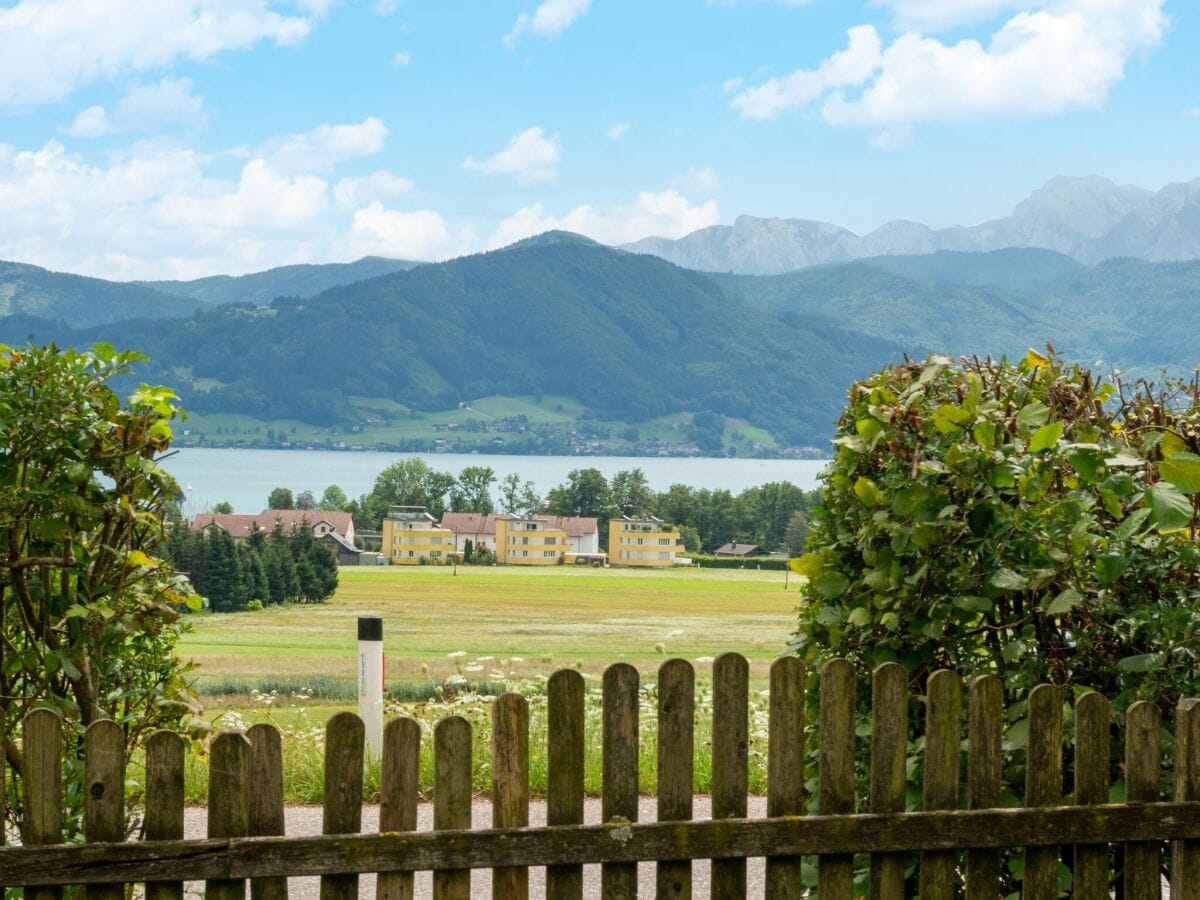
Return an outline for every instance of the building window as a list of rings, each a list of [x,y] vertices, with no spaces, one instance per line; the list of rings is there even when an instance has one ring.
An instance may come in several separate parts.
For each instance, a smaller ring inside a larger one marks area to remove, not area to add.
[[[431,551],[429,555],[432,559],[440,558],[442,554],[441,551]]]
[[[548,558],[552,558],[556,556],[556,552],[551,550],[546,550],[548,551],[544,551],[544,557]]]
[[[522,537],[522,544],[524,545],[528,545],[529,543],[529,539],[526,535],[525,537]]]
[[[522,557],[524,558],[528,558],[529,554],[529,550],[523,550],[522,553]]]
[[[671,540],[668,538],[661,538],[657,541],[661,545],[668,546],[671,544]]]
[[[644,543],[644,539],[642,538],[638,538],[637,540],[637,544],[639,545],[643,545]]]
[[[544,543],[548,545],[552,545],[556,543],[556,539],[553,537],[548,537],[544,539]]]

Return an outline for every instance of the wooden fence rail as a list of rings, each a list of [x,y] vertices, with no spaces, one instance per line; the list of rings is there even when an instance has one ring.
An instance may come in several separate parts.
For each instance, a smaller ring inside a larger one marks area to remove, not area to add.
[[[1127,802],[1109,804],[1111,717],[1107,700],[1092,692],[1075,701],[1071,771],[1064,772],[1063,697],[1057,688],[1043,684],[1029,695],[1024,806],[1001,809],[1003,692],[994,675],[964,683],[952,672],[938,672],[926,684],[920,811],[905,813],[910,684],[903,668],[889,663],[871,673],[870,767],[867,796],[856,798],[857,675],[846,661],[834,660],[821,669],[816,748],[819,793],[813,814],[805,815],[805,669],[795,658],[776,661],[770,679],[767,818],[747,819],[749,670],[743,657],[727,653],[713,664],[712,820],[693,821],[694,669],[682,659],[665,662],[658,676],[658,822],[638,823],[639,696],[637,671],[622,663],[609,668],[603,679],[603,825],[583,826],[584,682],[577,672],[558,672],[548,682],[549,768],[546,827],[529,828],[529,708],[515,693],[498,697],[492,712],[493,829],[471,830],[471,728],[460,716],[441,720],[434,732],[434,831],[416,832],[420,728],[410,719],[393,720],[384,731],[379,834],[360,835],[365,734],[361,720],[347,712],[327,724],[323,835],[303,838],[283,836],[282,750],[278,731],[266,725],[216,735],[209,749],[208,839],[183,840],[183,740],[163,731],[146,745],[146,841],[122,842],[124,755],[120,730],[110,722],[93,723],[86,734],[84,844],[62,845],[61,720],[50,710],[32,711],[23,724],[24,845],[0,849],[0,885],[25,886],[27,897],[58,898],[64,885],[87,884],[89,897],[119,897],[125,884],[145,883],[151,899],[181,898],[184,881],[205,881],[207,897],[273,898],[286,897],[288,876],[320,875],[322,898],[357,897],[361,873],[378,873],[377,897],[411,898],[414,871],[433,871],[434,898],[469,897],[471,868],[492,868],[495,898],[527,898],[529,866],[547,866],[547,897],[580,898],[584,864],[600,864],[604,898],[635,898],[638,861],[656,862],[658,897],[690,897],[693,860],[710,860],[713,898],[746,897],[746,858],[766,857],[766,895],[773,899],[812,895],[804,880],[802,858],[817,856],[816,895],[823,899],[855,897],[855,854],[869,854],[870,897],[998,898],[1003,851],[1023,851],[1023,897],[1058,898],[1062,863],[1070,866],[1076,899],[1109,898],[1118,878],[1130,900],[1159,896],[1167,841],[1172,900],[1200,900],[1200,700],[1180,703],[1174,725],[1173,797],[1163,798],[1162,720],[1157,706],[1139,701],[1126,710],[1123,766]],[[1123,846],[1123,867],[1113,871],[1111,846]],[[914,854],[920,854],[916,877],[905,873]],[[1069,775],[1074,792],[1064,796],[1064,775]]]

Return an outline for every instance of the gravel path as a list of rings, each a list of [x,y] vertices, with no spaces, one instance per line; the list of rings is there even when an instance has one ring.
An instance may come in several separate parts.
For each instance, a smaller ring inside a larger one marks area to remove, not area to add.
[[[286,830],[289,835],[315,835],[321,832],[322,809],[317,806],[293,806],[286,809]],[[764,859],[750,859],[748,866],[749,898],[764,898]],[[693,865],[693,897],[709,898],[710,862],[697,860]],[[319,879],[310,877],[289,879],[289,896],[295,898],[319,898]],[[187,809],[185,831],[186,838],[204,838],[206,829],[206,809],[197,807]],[[600,866],[584,866],[584,896],[590,900],[600,900]],[[475,870],[472,874],[472,898],[487,898],[491,896],[491,873],[487,870]],[[650,898],[654,896],[654,864],[641,864],[639,868],[639,897]],[[473,803],[473,828],[486,828],[491,826],[491,803],[484,798]],[[543,867],[531,867],[530,872],[530,896],[538,898],[545,896]],[[599,799],[588,799],[585,804],[585,823],[598,825],[601,821],[601,808]],[[368,833],[377,830],[378,806],[365,806],[363,818],[363,831]],[[423,872],[416,875],[416,897],[429,897],[431,893],[431,873]],[[545,825],[546,808],[543,800],[530,803],[530,824]],[[424,802],[418,809],[418,830],[432,830],[432,807]],[[710,797],[696,797],[694,803],[694,819],[710,818]],[[639,816],[641,821],[653,821],[655,817],[655,798],[641,799]],[[748,813],[751,817],[766,816],[766,798],[750,797]],[[365,875],[360,880],[360,897],[374,897],[375,875]],[[189,885],[199,891],[200,885]]]

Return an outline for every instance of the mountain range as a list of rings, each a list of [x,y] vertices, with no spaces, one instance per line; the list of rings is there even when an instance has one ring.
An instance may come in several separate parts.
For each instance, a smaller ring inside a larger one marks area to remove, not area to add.
[[[1129,185],[1119,185],[1099,176],[1056,177],[1018,204],[1009,216],[974,225],[935,229],[906,219],[889,222],[862,236],[834,224],[809,220],[739,216],[732,226],[710,226],[674,240],[652,236],[623,246],[629,251],[655,255],[687,268],[741,274],[778,274],[816,265],[884,256],[929,254],[941,251],[990,251],[1014,247],[1051,249],[1089,265],[1120,256],[1155,261],[1174,261],[1200,258],[1200,180],[1171,184],[1156,192]]]

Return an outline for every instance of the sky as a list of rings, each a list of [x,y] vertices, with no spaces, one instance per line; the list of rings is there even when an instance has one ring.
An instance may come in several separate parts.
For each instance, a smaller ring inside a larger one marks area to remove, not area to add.
[[[187,278],[373,255],[432,261],[492,249],[552,228],[565,228],[613,245],[656,234],[673,238],[747,214],[825,220],[861,233],[901,217],[937,227],[995,219],[1053,176],[1096,174],[1153,189],[1200,176],[1200,81],[1191,73],[1200,43],[1200,3],[1187,0],[300,0],[0,0],[0,258],[114,279]]]

